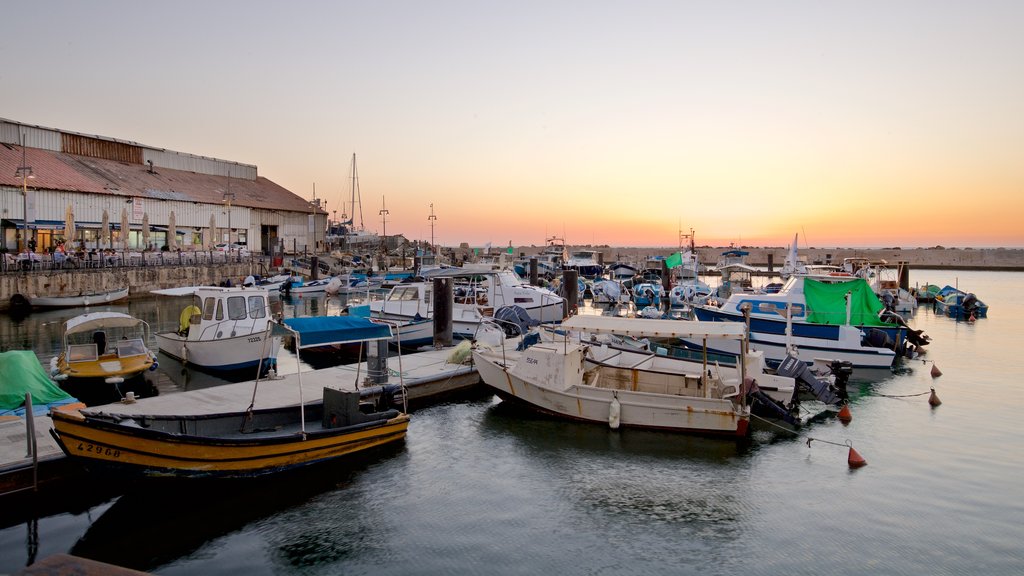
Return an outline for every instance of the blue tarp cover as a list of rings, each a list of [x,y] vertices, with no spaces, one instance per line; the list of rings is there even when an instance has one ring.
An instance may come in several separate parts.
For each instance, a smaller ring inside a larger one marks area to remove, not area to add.
[[[284,324],[299,334],[299,342],[300,348],[371,340],[388,339],[392,336],[389,325],[372,323],[369,319],[349,316],[324,316],[318,317],[289,318],[283,320]]]

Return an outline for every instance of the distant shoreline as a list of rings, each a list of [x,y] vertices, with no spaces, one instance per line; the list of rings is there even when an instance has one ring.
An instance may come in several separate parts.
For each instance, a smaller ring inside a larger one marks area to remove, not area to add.
[[[876,261],[884,260],[891,265],[905,263],[914,269],[1004,271],[1024,271],[1024,249],[1017,248],[886,248],[876,249],[854,248],[798,248],[798,255],[808,263],[841,265],[844,258],[865,258]],[[786,247],[714,247],[703,246],[695,248],[700,262],[706,266],[714,266],[723,252],[729,250],[741,250],[748,253],[745,261],[752,266],[771,266],[775,269],[781,268],[787,255]],[[577,245],[566,247],[570,251],[577,249],[599,250],[606,264],[621,260],[638,263],[654,256],[668,256],[678,251],[678,247],[618,247]],[[542,252],[544,246],[522,246],[515,249],[515,255],[524,254],[528,256]]]

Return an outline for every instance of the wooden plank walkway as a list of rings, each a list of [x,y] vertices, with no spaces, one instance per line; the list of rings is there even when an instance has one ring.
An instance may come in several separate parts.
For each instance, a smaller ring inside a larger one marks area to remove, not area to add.
[[[129,416],[145,414],[152,415],[194,415],[244,411],[253,399],[254,386],[256,390],[254,410],[296,405],[300,403],[299,373],[279,375],[272,380],[249,381],[160,396],[139,399],[132,403],[116,403],[86,408],[83,413],[103,413]],[[454,364],[447,362],[452,349],[439,349],[403,355],[399,366],[398,356],[388,358],[389,377],[386,384],[405,384],[410,402],[466,389],[480,383],[479,375],[475,367],[469,364]],[[301,402],[310,403],[322,400],[324,386],[345,390],[357,390],[381,385],[365,383],[367,364],[363,363],[343,365],[318,370],[303,371],[301,375]]]

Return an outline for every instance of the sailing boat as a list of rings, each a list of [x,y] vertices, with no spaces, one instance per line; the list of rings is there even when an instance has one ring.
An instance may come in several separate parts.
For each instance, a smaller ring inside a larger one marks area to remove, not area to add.
[[[358,251],[364,249],[371,249],[380,243],[380,238],[376,233],[366,230],[364,226],[356,160],[356,153],[352,154],[350,174],[351,184],[351,199],[349,203],[350,211],[348,215],[343,214],[333,238],[328,238],[329,241],[333,240],[340,241],[343,247],[352,251]],[[355,227],[356,208],[358,204],[359,225]]]

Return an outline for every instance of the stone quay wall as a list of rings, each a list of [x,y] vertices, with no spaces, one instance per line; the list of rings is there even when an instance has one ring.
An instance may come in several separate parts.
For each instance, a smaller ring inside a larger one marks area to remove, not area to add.
[[[217,285],[229,278],[235,283],[249,275],[258,273],[255,262],[248,262],[210,263],[199,265],[184,265],[106,268],[100,269],[37,271],[0,274],[0,311],[8,311],[13,296],[20,294],[31,298],[35,296],[72,296],[84,293],[99,292],[129,286],[129,298],[146,295],[152,290],[186,286]]]

